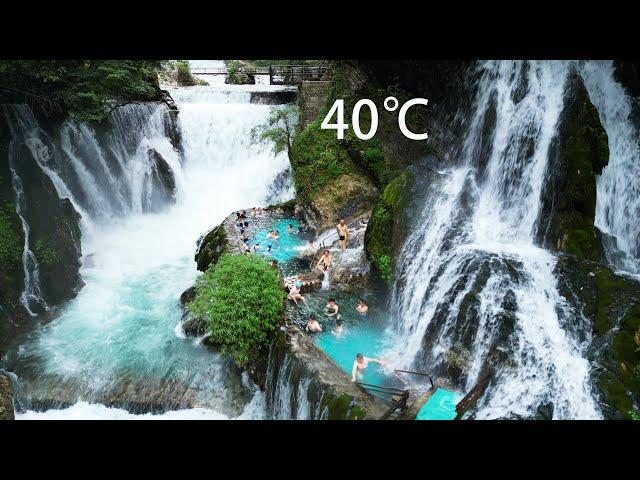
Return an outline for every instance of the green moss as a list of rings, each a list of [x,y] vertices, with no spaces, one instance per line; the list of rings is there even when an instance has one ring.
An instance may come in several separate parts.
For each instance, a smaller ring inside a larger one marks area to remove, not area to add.
[[[616,410],[620,412],[629,412],[633,405],[631,399],[628,397],[626,389],[622,382],[615,378],[611,373],[608,372],[601,375],[599,379],[599,387],[605,394],[607,402]]]
[[[59,264],[62,260],[62,255],[54,248],[50,246],[45,247],[42,240],[36,240],[34,247],[34,253],[39,263],[45,265],[51,266]]]
[[[599,259],[601,250],[600,243],[596,234],[595,226],[591,225],[588,225],[581,229],[573,229],[566,231],[564,239],[564,251],[574,255],[580,259]]]
[[[612,303],[614,292],[619,291],[628,290],[629,286],[626,280],[617,276],[609,268],[598,268],[595,272],[596,300],[595,325],[596,333],[601,334],[605,333],[613,326],[610,322],[612,316],[609,311],[609,308]]]
[[[365,247],[368,257],[378,270],[383,280],[391,287],[393,281],[392,242],[393,231],[398,225],[407,204],[406,194],[409,190],[409,185],[412,180],[410,174],[404,173],[387,184],[382,193],[380,199],[373,210],[365,236]]]
[[[8,203],[0,208],[0,266],[8,273],[14,273],[21,269],[21,261],[23,248],[19,222],[11,204]]]
[[[343,420],[347,419],[351,420],[356,419],[362,419],[366,416],[366,412],[362,407],[355,405],[352,406],[352,398],[346,394],[336,395],[327,393],[323,396],[320,412],[327,411],[327,419],[332,420]]]
[[[202,240],[199,250],[195,257],[199,271],[205,271],[212,265],[216,263],[223,254],[228,251],[226,229],[225,231],[224,225],[219,225],[206,234],[206,235]]]

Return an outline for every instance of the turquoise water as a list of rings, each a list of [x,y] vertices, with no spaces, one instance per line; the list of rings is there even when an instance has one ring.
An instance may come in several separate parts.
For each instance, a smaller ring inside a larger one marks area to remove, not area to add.
[[[292,218],[283,218],[275,220],[268,228],[258,231],[251,239],[252,244],[259,244],[262,248],[258,252],[276,259],[281,264],[289,262],[295,259],[299,253],[298,249],[305,246],[307,242],[298,234],[299,221]],[[276,229],[280,235],[279,239],[267,238],[269,231]],[[288,227],[291,223],[294,233],[288,233]],[[267,251],[267,244],[272,244],[271,252]]]
[[[436,391],[421,409],[416,417],[416,420],[453,420],[456,416],[455,406],[460,399],[460,395],[454,392],[440,388],[439,387]]]
[[[337,291],[323,291],[305,295],[308,307],[301,302],[299,307],[295,307],[292,302],[288,301],[287,316],[304,329],[309,314],[315,314],[324,331],[313,335],[318,345],[330,357],[350,376],[357,352],[367,357],[380,359],[385,361],[383,354],[391,344],[391,340],[385,329],[387,313],[383,306],[375,304],[375,299],[365,294],[365,300],[369,305],[369,311],[365,316],[354,311],[360,297],[350,294]],[[401,383],[393,376],[385,372],[384,368],[375,363],[370,363],[360,381],[366,383],[389,386],[402,387]],[[335,327],[335,319],[326,315],[324,309],[330,296],[334,298],[339,306],[339,310],[343,324],[343,332],[339,335],[332,333]]]

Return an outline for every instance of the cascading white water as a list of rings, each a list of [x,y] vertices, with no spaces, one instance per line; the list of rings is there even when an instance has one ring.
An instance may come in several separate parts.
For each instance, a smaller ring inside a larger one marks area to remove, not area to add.
[[[585,344],[574,338],[568,325],[577,316],[558,293],[554,273],[555,259],[550,253],[533,245],[549,148],[563,104],[563,95],[570,64],[562,62],[486,62],[483,66],[474,113],[463,149],[462,166],[445,171],[428,187],[435,192],[428,200],[417,228],[405,244],[397,267],[400,277],[393,299],[403,346],[396,351],[395,366],[406,368],[415,365],[432,369],[447,362],[448,355],[462,342],[468,351],[464,389],[469,390],[477,381],[491,348],[506,328],[505,303],[508,299],[515,303],[513,334],[507,348],[511,354],[510,363],[500,366],[495,385],[487,390],[479,403],[476,418],[493,418],[534,415],[537,408],[551,403],[554,418],[600,418],[589,384],[589,366],[583,355]],[[489,139],[482,125],[491,108],[495,108],[495,127]],[[482,141],[490,143],[490,153],[486,165],[478,166],[479,145]],[[460,308],[469,302],[475,304],[475,311],[470,318],[460,318]]]
[[[628,95],[621,84],[615,80],[613,61],[600,61],[598,62],[583,62],[579,64],[579,71],[592,102],[597,109],[603,126],[607,132],[610,152],[609,162],[597,180],[597,194],[595,224],[601,231],[614,237],[615,245],[609,245],[605,241],[605,251],[609,262],[613,267],[633,274],[640,275],[640,197],[640,128],[637,117],[632,116],[632,102],[638,102]]]
[[[236,209],[259,205],[273,192],[269,187],[278,174],[289,167],[286,153],[274,157],[268,145],[253,145],[250,141],[250,128],[264,122],[274,106],[249,104],[249,93],[238,88],[229,94],[224,87],[178,88],[171,93],[180,107],[179,119],[184,157],[183,165],[170,143],[165,128],[165,107],[150,104],[130,105],[114,111],[107,141],[86,126],[67,123],[62,126],[60,148],[64,156],[41,155],[43,171],[55,182],[64,178],[57,193],[72,196],[73,203],[84,210],[92,231],[83,228],[83,265],[81,273],[86,285],[60,315],[12,354],[9,368],[17,373],[27,396],[50,395],[63,385],[65,398],[90,399],[98,391],[102,397],[129,384],[132,391],[142,389],[141,399],[164,389],[169,381],[192,406],[206,409],[208,418],[247,416],[260,418],[264,411],[259,395],[238,379],[230,378],[229,367],[223,358],[188,339],[178,338],[174,330],[182,315],[178,301],[181,292],[195,282],[196,267],[193,257],[197,238]],[[176,203],[154,214],[145,209],[149,147],[158,151],[170,166],[176,181]],[[79,404],[69,409],[51,411],[51,417],[101,416],[123,418],[126,412],[93,404]],[[289,199],[290,190],[275,196],[282,200]],[[23,418],[48,416],[44,414],[26,413]],[[194,416],[205,415],[199,410],[194,410]]]

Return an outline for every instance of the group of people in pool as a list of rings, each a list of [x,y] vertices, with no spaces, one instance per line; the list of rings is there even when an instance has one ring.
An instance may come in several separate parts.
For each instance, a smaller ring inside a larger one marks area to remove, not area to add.
[[[329,298],[324,310],[326,317],[335,319],[335,326],[331,333],[338,336],[343,334],[344,328],[340,313],[340,309],[334,298]],[[352,370],[352,381],[361,380],[364,373],[370,362],[376,363],[382,365],[386,363],[379,359],[364,356],[362,353],[357,353]],[[305,329],[308,333],[316,334],[322,332],[323,329],[315,314],[311,313],[309,316]],[[355,309],[360,314],[364,316],[368,313],[369,308],[364,299],[360,299]]]
[[[236,212],[236,226],[240,235],[240,238],[244,245],[244,253],[247,254],[256,253],[264,248],[266,253],[271,253],[274,244],[268,242],[264,247],[258,242],[251,244],[251,238],[249,230],[249,221],[246,212],[244,210]],[[300,225],[297,232],[294,231],[293,224],[289,224],[287,229],[288,233],[302,233],[306,231],[307,227],[304,221],[300,221]],[[251,214],[253,220],[255,220],[264,213],[264,209],[261,207],[253,207]],[[280,237],[280,232],[276,229],[268,231],[267,238],[269,239],[278,240]]]

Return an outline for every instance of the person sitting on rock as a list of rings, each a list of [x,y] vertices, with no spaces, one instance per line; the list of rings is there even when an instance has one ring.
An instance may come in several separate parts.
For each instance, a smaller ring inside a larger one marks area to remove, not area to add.
[[[305,298],[301,295],[300,288],[303,284],[299,281],[297,281],[289,287],[289,291],[288,298],[289,299],[293,300],[297,307],[298,303],[298,300],[302,300],[308,307],[308,304]]]
[[[252,210],[252,218],[255,219],[256,219],[258,210],[257,211],[257,207],[253,207]]]
[[[367,313],[369,308],[367,304],[365,303],[364,299],[360,299],[358,304],[356,307],[356,311],[359,313],[363,314]]]
[[[299,226],[298,229],[298,233],[300,234],[306,231],[306,225],[304,221],[305,220],[300,220]]]
[[[379,363],[377,364],[384,365],[382,361],[377,359],[363,356],[362,353],[358,353],[354,362],[352,370],[352,377],[351,381],[355,383],[356,379],[361,380],[365,370],[370,362]]]
[[[348,241],[349,237],[348,227],[344,219],[341,219],[339,223],[336,227],[339,237],[342,252],[346,249],[346,245]]]
[[[311,314],[308,321],[306,326],[305,329],[307,332],[316,333],[322,332],[322,328],[318,321],[317,320],[314,314]]]
[[[330,253],[329,250],[325,249],[318,262],[317,263],[316,267],[319,271],[323,273],[327,271],[331,266],[332,262],[332,258]]]
[[[339,307],[334,298],[329,298],[327,305],[325,307],[325,313],[330,317],[337,317],[339,314]]]

